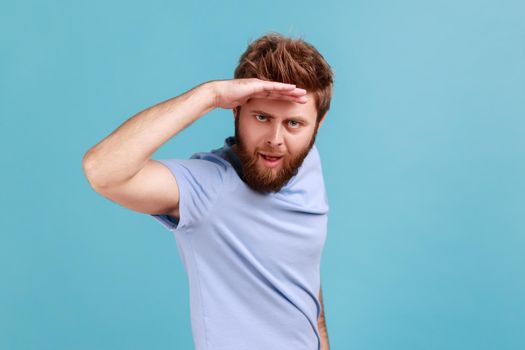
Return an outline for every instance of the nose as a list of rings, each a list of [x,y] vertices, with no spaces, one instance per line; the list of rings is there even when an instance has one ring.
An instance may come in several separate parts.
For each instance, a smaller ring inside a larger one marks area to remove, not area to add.
[[[278,123],[274,123],[277,124],[273,127],[272,127],[268,135],[267,134],[267,138],[266,142],[268,146],[274,147],[278,147],[282,146],[283,142],[283,133],[281,125]]]

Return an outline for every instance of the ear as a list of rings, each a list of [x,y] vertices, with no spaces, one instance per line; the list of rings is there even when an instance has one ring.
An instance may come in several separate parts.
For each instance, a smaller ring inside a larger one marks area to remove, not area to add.
[[[234,118],[238,117],[240,110],[240,108],[242,107],[238,106],[232,109],[232,110]]]
[[[325,113],[322,117],[319,122],[318,128],[316,129],[319,129],[324,121],[327,114],[327,112],[325,112]]]

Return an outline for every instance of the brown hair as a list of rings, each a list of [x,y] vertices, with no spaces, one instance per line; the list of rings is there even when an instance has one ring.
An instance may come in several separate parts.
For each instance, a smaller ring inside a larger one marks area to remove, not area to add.
[[[315,47],[301,38],[293,39],[278,33],[271,32],[250,43],[246,51],[241,55],[238,65],[235,70],[234,78],[257,78],[262,80],[275,81],[290,84],[294,84],[298,87],[313,93],[317,112],[317,123],[329,109],[332,95],[333,77],[332,69]]]

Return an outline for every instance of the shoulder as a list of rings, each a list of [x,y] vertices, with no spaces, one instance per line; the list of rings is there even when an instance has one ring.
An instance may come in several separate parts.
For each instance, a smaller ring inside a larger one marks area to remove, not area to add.
[[[193,184],[200,188],[203,186],[210,186],[215,187],[220,184],[226,184],[232,182],[236,173],[232,166],[229,162],[217,155],[209,152],[199,152],[194,154],[188,159],[165,159],[161,161],[171,169],[173,173],[179,175],[176,177],[184,179],[188,182]]]
[[[205,165],[204,166],[221,168],[226,171],[227,169],[231,167],[231,164],[220,156],[214,153],[210,152],[199,152],[194,154],[190,157],[189,161],[195,161]]]
[[[226,161],[220,157],[212,153],[206,152],[199,152],[193,154],[189,159],[171,158],[159,160],[163,163],[170,166],[174,166],[181,167],[189,171],[204,172],[226,172],[231,165]]]
[[[303,211],[311,213],[322,214],[326,214],[329,210],[320,156],[319,152],[315,144],[311,149],[298,170],[297,175],[293,177],[290,181],[276,196],[289,202],[294,203]]]
[[[295,177],[293,182],[310,181],[322,181],[323,175],[321,160],[319,152],[315,144],[314,144],[305,158],[299,169],[298,173]]]

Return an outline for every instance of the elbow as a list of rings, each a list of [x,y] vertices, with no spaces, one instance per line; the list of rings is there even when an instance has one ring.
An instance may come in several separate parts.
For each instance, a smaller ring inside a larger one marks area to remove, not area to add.
[[[82,167],[84,174],[90,185],[94,190],[98,192],[98,190],[104,187],[101,183],[101,182],[97,180],[94,174],[95,172],[96,167],[92,152],[88,151],[84,156],[82,160]]]

